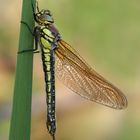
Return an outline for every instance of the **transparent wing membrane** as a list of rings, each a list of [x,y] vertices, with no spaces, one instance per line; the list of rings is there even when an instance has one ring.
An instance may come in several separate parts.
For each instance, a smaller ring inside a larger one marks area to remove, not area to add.
[[[127,101],[123,93],[117,88],[106,80],[91,68],[72,47],[62,40],[61,39],[58,43],[58,48],[56,48],[55,52],[57,57],[56,58],[56,76],[71,90],[87,99],[91,100],[109,107],[117,109],[122,109],[126,107],[127,105]]]

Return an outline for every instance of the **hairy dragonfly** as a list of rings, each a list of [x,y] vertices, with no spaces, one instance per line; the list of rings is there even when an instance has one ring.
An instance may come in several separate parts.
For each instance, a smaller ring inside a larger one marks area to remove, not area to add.
[[[36,9],[32,3],[34,19],[36,21],[37,25],[32,33],[30,28],[26,22],[22,20],[22,23],[26,25],[35,38],[35,48],[32,50],[23,50],[18,53],[21,53],[31,51],[36,51],[39,45],[41,49],[42,59],[46,85],[47,117],[47,121],[46,125],[49,132],[53,138],[53,140],[55,139],[56,124],[55,109],[55,73],[59,79],[70,89],[76,93],[87,99],[101,104],[115,109],[123,109],[127,107],[127,100],[123,93],[120,90],[105,79],[90,67],[76,51],[67,43],[62,39],[60,34],[54,25],[54,21],[51,12],[48,10],[44,10],[44,9],[40,11],[37,3]],[[34,11],[37,10],[37,12]]]

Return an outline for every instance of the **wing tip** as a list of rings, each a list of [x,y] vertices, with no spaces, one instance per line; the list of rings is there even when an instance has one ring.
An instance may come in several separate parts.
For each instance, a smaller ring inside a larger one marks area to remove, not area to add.
[[[120,109],[126,109],[128,105],[128,102],[125,96],[124,99],[120,107]]]
[[[124,96],[122,99],[122,101],[115,104],[113,105],[115,106],[108,106],[114,109],[122,110],[127,108],[128,104],[127,98]]]

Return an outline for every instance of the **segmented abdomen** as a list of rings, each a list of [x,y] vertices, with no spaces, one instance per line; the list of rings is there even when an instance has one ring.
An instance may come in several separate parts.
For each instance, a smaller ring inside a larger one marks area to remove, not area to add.
[[[47,107],[47,125],[46,123],[49,133],[52,135],[54,135],[56,130],[56,126],[55,113],[55,79],[54,74],[55,64],[54,51],[49,48],[47,48],[43,47],[42,50],[42,54],[43,68],[45,76],[46,88],[46,93],[47,99],[46,97]]]

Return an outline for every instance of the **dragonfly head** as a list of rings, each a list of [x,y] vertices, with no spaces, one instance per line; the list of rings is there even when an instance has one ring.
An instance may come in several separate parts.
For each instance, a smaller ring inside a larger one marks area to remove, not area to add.
[[[43,25],[49,25],[54,23],[54,22],[51,12],[48,10],[43,10],[45,9],[42,10],[35,14],[35,17],[38,24]]]

